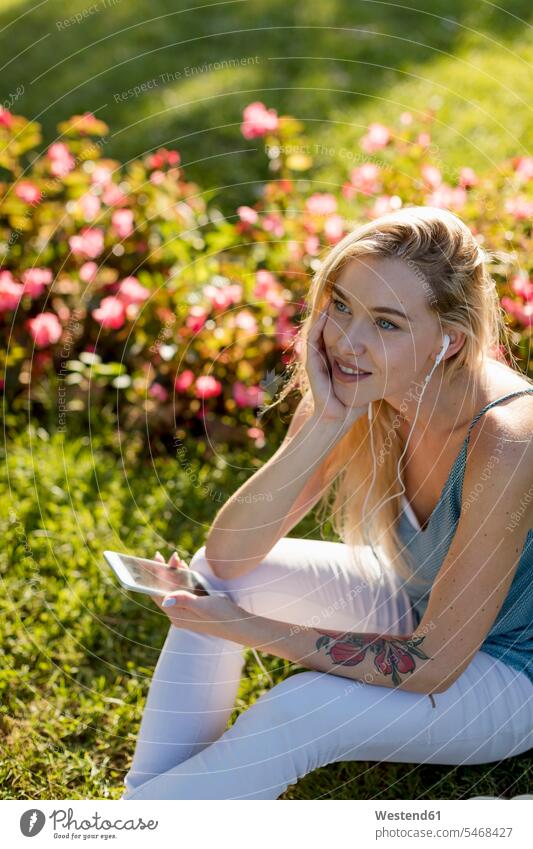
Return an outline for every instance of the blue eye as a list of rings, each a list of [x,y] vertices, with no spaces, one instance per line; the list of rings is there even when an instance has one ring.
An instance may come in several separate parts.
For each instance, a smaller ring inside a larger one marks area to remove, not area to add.
[[[386,323],[387,324],[391,326],[383,329],[385,329],[388,330],[392,328],[393,329],[398,329],[396,325],[389,321],[381,318],[376,321],[381,321]]]
[[[379,322],[386,322],[384,323],[390,326],[379,329],[387,330],[394,329],[398,329],[398,326],[391,322],[385,319],[381,318],[376,321]],[[337,299],[333,298],[332,302],[337,310],[339,304],[342,308],[347,306],[341,301]],[[340,310],[341,314],[345,314],[344,310]]]
[[[346,305],[341,302],[341,301],[334,298],[333,297],[332,302],[337,308],[337,305],[346,306]],[[341,313],[343,312],[341,309]]]

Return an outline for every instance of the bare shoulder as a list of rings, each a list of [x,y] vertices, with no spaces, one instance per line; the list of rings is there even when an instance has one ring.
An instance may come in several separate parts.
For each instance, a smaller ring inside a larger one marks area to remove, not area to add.
[[[528,382],[524,377],[510,369],[503,369],[495,378],[490,392],[494,399],[513,393],[517,393],[493,406],[483,414],[473,427],[469,449],[469,456],[471,464],[479,463],[496,452],[500,454],[500,459],[508,459],[509,463],[532,461],[533,443],[533,384]]]

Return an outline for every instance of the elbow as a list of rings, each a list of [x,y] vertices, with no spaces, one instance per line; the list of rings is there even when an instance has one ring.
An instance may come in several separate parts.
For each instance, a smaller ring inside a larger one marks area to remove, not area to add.
[[[449,672],[445,672],[439,677],[432,681],[432,686],[430,691],[429,689],[429,694],[440,694],[446,692],[456,681],[458,676],[454,674]]]
[[[447,672],[440,675],[430,674],[425,674],[430,671],[421,669],[417,671],[423,674],[414,675],[409,685],[404,680],[405,689],[418,694],[430,696],[433,694],[438,694],[446,692],[454,683],[457,678],[454,674]]]
[[[208,550],[206,545],[204,556],[213,574],[218,578],[222,579],[228,577],[223,573],[223,569],[220,568],[220,564],[211,554]]]
[[[214,576],[222,580],[232,580],[243,576],[249,573],[262,559],[246,560],[241,560],[233,558],[224,559],[212,557],[206,546],[205,557]]]

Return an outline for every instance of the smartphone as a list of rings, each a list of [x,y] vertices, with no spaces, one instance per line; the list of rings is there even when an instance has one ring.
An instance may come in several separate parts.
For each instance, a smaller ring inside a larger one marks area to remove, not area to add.
[[[171,569],[165,564],[154,560],[129,555],[113,551],[103,551],[104,556],[120,582],[126,589],[151,595],[164,596],[175,591],[182,589],[200,596],[211,595],[226,596],[226,594],[212,588],[204,576],[190,569],[183,568]]]
[[[165,564],[157,561],[107,550],[102,553],[122,585],[127,589],[146,594],[163,596],[177,590],[184,589],[197,595],[227,597],[227,593],[213,589],[204,576],[190,569],[171,569]],[[275,681],[262,663],[256,649],[252,647],[251,649],[260,667],[273,687]]]

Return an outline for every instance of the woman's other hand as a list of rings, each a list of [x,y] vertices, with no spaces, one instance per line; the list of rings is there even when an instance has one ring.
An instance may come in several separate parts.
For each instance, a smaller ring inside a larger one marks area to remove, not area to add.
[[[179,556],[175,550],[169,560],[167,564],[168,568],[188,568],[188,564],[181,558]],[[158,550],[155,555],[154,560],[164,563],[166,562],[162,554]]]

